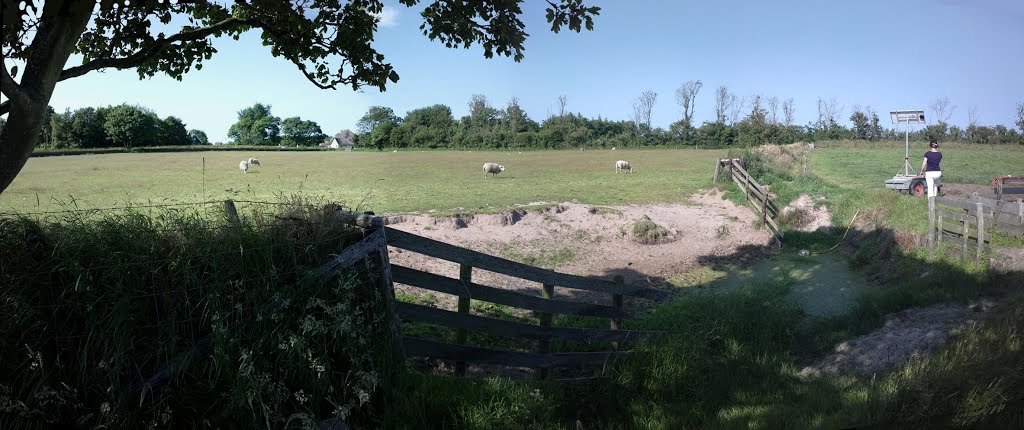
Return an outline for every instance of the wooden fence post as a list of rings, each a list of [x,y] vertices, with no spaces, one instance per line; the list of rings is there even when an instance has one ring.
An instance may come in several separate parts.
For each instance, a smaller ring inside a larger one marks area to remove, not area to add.
[[[624,306],[623,294],[613,294],[612,298],[613,300],[613,305],[617,310],[622,311]],[[621,318],[612,318],[610,322],[610,330],[620,330]],[[620,275],[616,275],[614,278],[614,282],[620,286],[624,286],[624,278]],[[619,342],[611,342],[611,347],[613,351],[618,351],[620,347]]]
[[[224,201],[224,205],[226,213],[230,222],[237,225],[240,221],[235,205],[233,201],[229,199]]]
[[[1017,203],[1019,223],[1023,228],[1024,226],[1024,199],[1018,197],[1017,202]]]
[[[554,285],[546,283],[542,285],[541,297],[549,300],[553,298],[554,290]],[[552,314],[545,312],[539,314],[539,325],[542,327],[552,327]],[[543,338],[538,340],[538,353],[546,354],[550,352],[550,338]],[[545,368],[537,368],[535,371],[535,378],[540,380],[548,378],[548,370]]]
[[[717,181],[721,170],[722,164],[721,160],[720,158],[716,158],[716,167],[713,178],[713,184],[717,184]]]
[[[982,202],[976,203],[977,219],[978,223],[977,230],[977,245],[976,262],[980,261],[984,245],[984,231],[985,233],[984,224],[984,206]]]
[[[764,188],[763,193],[764,193],[761,204],[762,220],[762,227],[766,227],[767,217],[767,212],[768,194],[768,190]]]
[[[963,237],[962,254],[962,260],[966,260],[966,253],[968,252],[969,232],[969,220],[965,217],[963,221],[963,226],[962,231]]]
[[[940,247],[942,246],[943,236],[944,232],[943,223],[943,214],[941,210],[936,210],[936,233],[935,244]]]
[[[460,264],[460,281],[468,288],[472,281],[472,266],[467,264]],[[471,299],[468,297],[458,297],[458,313],[468,315],[470,310],[470,303]],[[467,343],[468,334],[466,329],[457,329],[456,334],[456,343],[461,345]],[[465,376],[466,370],[466,361],[456,361],[455,366],[455,375],[460,377]]]
[[[936,236],[935,225],[935,213],[936,209],[935,204],[935,197],[929,196],[928,199],[929,223],[928,230],[928,260],[931,261],[933,257]]]

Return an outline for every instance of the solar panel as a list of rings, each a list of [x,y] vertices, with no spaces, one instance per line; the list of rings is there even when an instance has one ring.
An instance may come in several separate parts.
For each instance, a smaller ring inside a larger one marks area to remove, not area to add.
[[[925,124],[925,118],[924,111],[920,110],[899,110],[891,112],[891,119],[893,124]]]

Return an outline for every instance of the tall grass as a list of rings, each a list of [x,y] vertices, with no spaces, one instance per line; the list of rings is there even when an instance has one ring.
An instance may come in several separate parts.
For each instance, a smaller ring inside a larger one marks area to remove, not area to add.
[[[306,272],[360,237],[333,212],[297,203],[274,211],[245,213],[239,224],[195,207],[144,212],[131,209],[100,214],[66,213],[43,219],[0,218],[0,334],[5,346],[0,352],[0,406],[4,411],[3,428],[32,428],[56,425],[117,428],[159,427],[280,427],[287,421],[310,424],[328,417],[351,419],[367,414],[380,383],[382,326],[365,270],[328,281],[307,278]],[[178,369],[168,385],[147,390],[145,380]]]

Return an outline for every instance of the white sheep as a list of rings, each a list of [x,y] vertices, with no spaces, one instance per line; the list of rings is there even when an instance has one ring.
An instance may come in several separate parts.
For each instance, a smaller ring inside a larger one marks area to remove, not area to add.
[[[620,171],[627,171],[632,174],[632,170],[629,162],[623,160],[619,160],[615,162],[616,173],[620,173]]]
[[[485,163],[483,166],[483,172],[486,178],[488,174],[492,174],[496,176],[499,173],[505,171],[505,166],[494,163]]]
[[[398,150],[394,150],[391,152],[395,153],[398,153]]]
[[[243,173],[247,173],[247,171],[249,168],[249,162],[246,160],[242,160],[239,164],[239,168]]]
[[[612,147],[614,148],[611,148],[611,150],[616,150],[616,147]]]
[[[254,158],[249,158],[247,161],[250,166],[259,166],[261,165],[258,159]]]

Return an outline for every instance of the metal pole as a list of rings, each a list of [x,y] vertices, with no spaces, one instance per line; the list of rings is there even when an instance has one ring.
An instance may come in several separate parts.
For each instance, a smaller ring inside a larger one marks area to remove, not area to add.
[[[909,176],[909,120],[905,130],[905,176]]]

